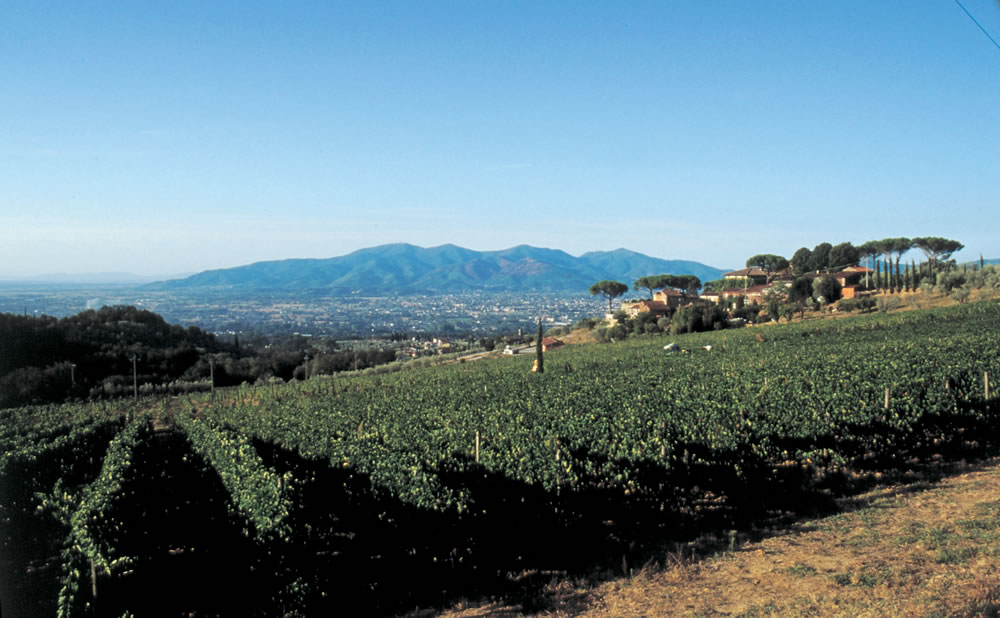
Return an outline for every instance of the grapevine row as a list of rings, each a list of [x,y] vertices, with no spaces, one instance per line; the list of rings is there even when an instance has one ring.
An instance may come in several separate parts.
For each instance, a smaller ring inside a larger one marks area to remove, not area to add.
[[[290,511],[291,475],[281,475],[266,466],[247,437],[224,427],[211,420],[199,419],[184,414],[176,416],[175,423],[185,434],[194,452],[211,465],[228,491],[233,505],[254,527],[256,534],[265,537],[287,538],[290,532],[287,520]]]

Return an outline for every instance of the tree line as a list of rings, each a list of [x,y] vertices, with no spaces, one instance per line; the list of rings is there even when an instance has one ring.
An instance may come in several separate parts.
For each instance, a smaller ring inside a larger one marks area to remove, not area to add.
[[[132,306],[121,305],[86,311],[64,318],[0,313],[0,408],[77,399],[92,399],[133,395],[141,384],[143,393],[173,384],[173,391],[199,390],[212,384],[225,386],[271,379],[289,380],[349,370],[364,369],[391,362],[397,357],[393,349],[339,350],[335,342],[297,336],[252,339],[241,343],[237,335],[226,341],[195,326],[185,327],[169,324],[158,314]]]
[[[954,266],[951,256],[965,246],[958,241],[940,237],[899,237],[869,241],[858,246],[847,241],[835,245],[824,241],[811,249],[803,246],[793,254],[791,260],[777,254],[758,254],[746,259],[746,269],[760,268],[769,284],[779,274],[792,279],[790,285],[765,293],[765,304],[769,318],[787,317],[836,302],[841,298],[841,284],[831,274],[858,265],[866,259],[873,273],[866,273],[861,289],[890,291],[916,290],[923,280],[937,281],[938,276]],[[723,327],[728,319],[741,318],[753,321],[761,311],[744,306],[741,298],[737,298],[728,312],[718,312],[703,308],[680,308],[661,317],[642,314],[629,321],[618,315],[619,336],[632,332],[685,332]],[[701,287],[706,291],[718,291],[750,286],[751,278],[741,281],[722,279],[703,283],[696,276],[663,274],[641,277],[633,282],[632,290],[647,290],[652,300],[655,290],[671,288],[694,295]],[[603,280],[590,285],[589,294],[602,296],[608,301],[608,314],[613,314],[613,300],[622,296],[629,290],[629,286],[619,281]],[[912,249],[920,249],[928,259],[919,266],[913,262],[901,265],[901,256]],[[852,300],[844,309],[870,309],[876,304]],[[804,276],[813,273],[828,275],[810,278]]]

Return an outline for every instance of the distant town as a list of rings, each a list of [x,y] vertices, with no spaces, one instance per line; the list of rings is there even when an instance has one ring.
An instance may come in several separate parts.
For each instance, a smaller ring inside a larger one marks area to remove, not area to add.
[[[65,317],[106,305],[130,305],[156,312],[172,323],[198,327],[207,332],[245,336],[299,335],[344,338],[376,338],[400,334],[408,336],[483,336],[515,333],[520,329],[532,332],[539,318],[546,327],[570,324],[583,317],[602,313],[603,301],[581,290],[579,294],[555,293],[530,293],[522,294],[481,292],[437,295],[388,297],[362,296],[330,297],[296,294],[274,294],[221,295],[205,292],[153,292],[132,288],[82,289],[20,288],[12,287],[0,288],[0,312]]]

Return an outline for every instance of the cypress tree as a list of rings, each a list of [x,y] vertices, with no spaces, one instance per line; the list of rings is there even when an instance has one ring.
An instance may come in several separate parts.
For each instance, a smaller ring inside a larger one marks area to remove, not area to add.
[[[902,292],[902,278],[900,272],[900,259],[897,255],[895,268],[896,282],[896,288],[897,292]]]
[[[882,283],[881,270],[881,266],[880,262],[877,258],[875,261],[875,268],[876,272],[875,276],[876,288],[879,292],[883,289]]]
[[[919,276],[917,268],[914,262],[911,257],[911,264],[910,268],[912,275],[912,286],[914,291],[916,291],[919,285]]]
[[[535,373],[541,373],[544,371],[544,365],[542,340],[543,334],[541,321],[539,317],[537,329],[536,346],[536,366]]]

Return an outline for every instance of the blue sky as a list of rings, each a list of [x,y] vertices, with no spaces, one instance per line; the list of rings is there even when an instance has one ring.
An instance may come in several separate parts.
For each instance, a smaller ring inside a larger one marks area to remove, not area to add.
[[[1000,202],[1000,51],[953,0],[843,1],[461,2],[256,3],[252,2],[34,2],[5,7],[0,51],[0,277],[59,272],[180,273],[290,257],[330,257],[382,243],[445,244],[490,251],[524,243],[579,253],[624,247],[666,259],[692,259],[720,268],[741,266],[753,253],[791,254],[801,246],[902,236],[946,236],[967,245],[958,258],[999,257]],[[962,0],[993,37],[1000,37],[1000,5],[994,0]]]

